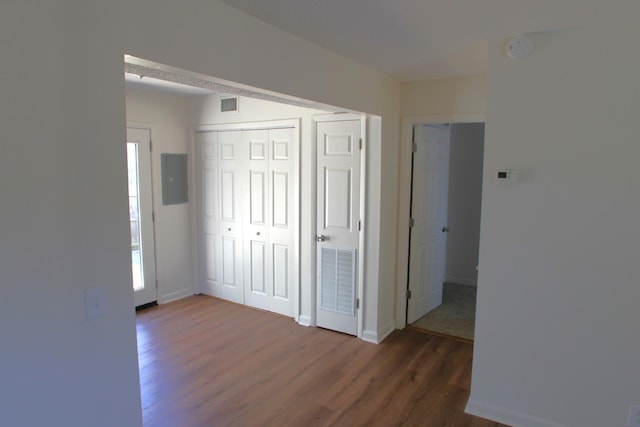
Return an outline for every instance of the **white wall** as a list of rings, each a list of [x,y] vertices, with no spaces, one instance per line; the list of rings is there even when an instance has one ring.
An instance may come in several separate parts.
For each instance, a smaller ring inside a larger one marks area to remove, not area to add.
[[[447,253],[446,280],[450,282],[475,286],[477,282],[477,273],[478,253],[480,229],[480,214],[482,187],[484,140],[484,123],[479,123],[451,124],[449,179],[448,210],[448,225],[450,229],[447,242]]]
[[[626,426],[629,403],[640,404],[640,378],[637,374],[640,359],[638,261],[640,257],[640,199],[639,194],[640,124],[640,49],[640,26],[637,18],[628,22],[532,35],[535,49],[531,56],[515,62],[505,57],[503,40],[490,43],[488,97],[476,331],[471,397],[468,409],[486,417],[504,420],[507,424],[534,426]],[[490,177],[494,170],[508,167],[520,171],[521,181],[511,186],[496,185]]]
[[[10,1],[2,3],[0,17],[0,57],[4,59],[0,76],[0,290],[0,394],[2,398],[0,426],[62,425],[71,427],[92,426],[141,426],[128,216],[123,69],[121,50],[113,48],[114,38],[110,10],[93,10],[94,3],[58,1]],[[90,322],[84,319],[84,289],[100,286],[105,288],[107,316]]]
[[[311,207],[315,205],[315,198],[316,190],[313,186],[314,178],[310,173],[316,166],[312,164],[313,134],[312,116],[318,114],[329,114],[324,111],[244,97],[239,97],[238,102],[239,110],[235,112],[220,112],[220,98],[229,95],[214,95],[193,98],[191,114],[194,128],[206,125],[217,124],[242,123],[296,118],[300,120],[300,233],[301,237],[300,252],[300,323],[309,324],[312,320],[315,309],[312,305],[313,300],[310,290],[312,286],[312,278],[308,273],[315,270],[315,259],[310,255],[315,248],[316,243],[313,239],[315,232],[311,227],[310,218],[316,213],[311,211]]]
[[[402,117],[415,116],[444,116],[459,115],[484,114],[486,110],[487,82],[486,76],[472,76],[468,77],[447,78],[401,83],[401,113]]]
[[[158,281],[158,303],[164,303],[193,294],[194,284],[192,274],[190,214],[190,208],[195,196],[192,188],[189,188],[189,203],[163,206],[162,201],[161,168],[161,153],[188,153],[190,125],[188,97],[127,88],[126,93],[126,108],[127,122],[150,127],[153,144],[152,157],[152,179],[154,202],[155,222],[154,227],[156,251],[156,277]]]
[[[365,327],[376,333],[393,320],[394,226],[380,228],[380,224],[395,224],[399,85],[388,77],[271,27],[216,1],[163,2],[144,0],[89,2],[78,0],[10,0],[3,2],[0,23],[0,57],[6,59],[0,71],[0,195],[2,214],[0,225],[0,281],[3,293],[0,303],[0,339],[3,343],[0,367],[4,411],[0,411],[0,425],[140,426],[141,419],[130,264],[125,151],[124,147],[126,119],[122,60],[125,53],[189,70],[329,104],[382,116],[382,140],[373,141],[368,154],[370,164],[367,243],[370,260],[364,275],[374,284],[377,306],[365,312]],[[84,321],[83,289],[95,286],[106,287],[107,316],[92,322]]]

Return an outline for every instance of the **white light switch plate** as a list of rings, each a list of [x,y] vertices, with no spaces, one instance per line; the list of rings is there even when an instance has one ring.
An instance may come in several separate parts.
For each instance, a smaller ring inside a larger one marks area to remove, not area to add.
[[[103,287],[96,287],[94,288],[89,288],[85,289],[85,312],[87,321],[92,321],[106,316],[106,289]]]

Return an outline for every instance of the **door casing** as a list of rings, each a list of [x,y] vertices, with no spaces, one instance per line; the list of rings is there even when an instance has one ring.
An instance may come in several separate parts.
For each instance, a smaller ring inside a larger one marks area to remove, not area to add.
[[[414,125],[448,123],[452,124],[463,123],[486,122],[486,114],[454,114],[452,115],[428,115],[404,117],[401,121],[401,132],[399,182],[397,236],[396,269],[396,295],[395,320],[397,329],[402,329],[406,326],[407,312],[407,294],[409,243],[409,227],[411,196],[411,165],[413,137],[413,129]]]

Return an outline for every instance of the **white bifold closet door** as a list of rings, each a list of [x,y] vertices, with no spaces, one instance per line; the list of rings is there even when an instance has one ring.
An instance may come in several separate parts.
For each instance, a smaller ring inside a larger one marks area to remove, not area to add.
[[[294,158],[297,152],[297,127],[205,132],[197,134],[202,188],[200,209],[201,213],[202,281],[203,292],[232,301],[294,317],[294,293],[297,283],[296,229],[297,204],[294,200],[296,172]]]

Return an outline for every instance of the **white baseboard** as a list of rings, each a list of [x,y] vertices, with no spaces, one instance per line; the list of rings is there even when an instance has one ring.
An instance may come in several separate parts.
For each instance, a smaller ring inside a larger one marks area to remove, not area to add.
[[[568,426],[547,420],[492,405],[476,401],[470,399],[467,404],[465,410],[466,413],[490,420],[515,427],[521,426],[522,427],[568,427]]]
[[[447,275],[445,279],[446,282],[471,286],[477,286],[477,280],[475,279],[458,276],[451,276]]]
[[[370,343],[377,344],[378,344],[377,337],[377,333],[376,331],[368,330],[364,330],[361,337],[362,340]]]
[[[300,315],[299,318],[298,323],[303,326],[308,327],[312,326],[310,316],[308,316]]]
[[[381,342],[390,334],[395,330],[395,320],[391,320],[381,329],[379,333],[376,331],[367,330],[363,331],[361,339],[364,341],[376,344],[378,344]]]
[[[159,304],[167,303],[181,299],[195,294],[192,289],[184,289],[179,291],[178,291],[159,296],[158,301]]]

